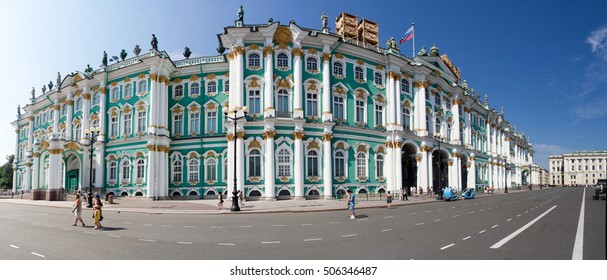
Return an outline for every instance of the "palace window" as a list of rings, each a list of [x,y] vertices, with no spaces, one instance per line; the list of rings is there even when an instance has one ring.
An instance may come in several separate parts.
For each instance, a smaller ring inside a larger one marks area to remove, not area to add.
[[[190,87],[190,96],[198,96],[200,93],[200,84],[198,83],[192,83]]]
[[[290,116],[289,107],[289,95],[287,91],[283,89],[280,89],[277,94],[277,104],[276,113],[277,117],[288,117]]]
[[[437,133],[441,134],[441,122],[439,118],[436,118],[435,121],[435,128],[434,132]]]
[[[190,132],[190,134],[199,134],[200,132],[200,112],[198,111],[194,112],[191,112],[189,116],[190,122],[189,126]]]
[[[312,150],[308,152],[307,157],[307,176],[310,177],[318,177],[319,175],[319,157],[317,152],[313,150]]]
[[[60,116],[66,116],[67,112],[67,106],[66,104],[62,104],[61,107],[61,111]]]
[[[120,99],[120,91],[118,87],[116,87],[112,89],[111,97],[111,101],[114,102],[115,102]]]
[[[139,82],[139,90],[138,92],[140,93],[147,92],[147,83],[146,81],[143,81]]]
[[[440,106],[441,104],[441,97],[440,93],[437,92],[434,94],[435,98],[435,104],[436,106]]]
[[[384,159],[382,154],[378,154],[376,157],[376,177],[379,178],[384,177]]]
[[[355,76],[355,80],[360,81],[364,81],[364,72],[362,67],[358,66],[356,68],[355,66],[354,72]]]
[[[206,181],[217,181],[217,160],[213,158],[211,158],[207,160],[206,165],[206,172],[205,177],[206,175]]]
[[[199,163],[198,159],[194,158],[189,160],[189,170],[188,181],[191,182],[198,182],[199,180]]]
[[[344,119],[344,97],[338,96],[334,96],[333,99],[333,114],[335,119]]]
[[[446,136],[447,140],[451,140],[451,123],[447,123],[447,134]]]
[[[173,174],[172,179],[173,177],[173,182],[181,182],[182,180],[182,172],[183,168],[181,159],[177,158],[173,161],[173,166],[172,171],[173,169]]]
[[[118,135],[118,116],[114,116],[110,118],[110,137],[117,137]]]
[[[256,89],[257,90],[249,90],[248,99],[247,105],[248,105],[250,114],[260,115],[261,111],[261,99],[260,90]]]
[[[365,102],[362,100],[356,100],[355,103],[355,113],[356,111],[355,117],[356,119],[354,120],[358,123],[362,123],[365,122]]]
[[[333,65],[333,75],[340,77],[342,77],[344,76],[343,69],[343,64],[340,62],[335,62]]]
[[[401,91],[406,93],[410,93],[410,84],[408,80],[406,79],[401,79]]]
[[[73,137],[75,141],[80,141],[81,137],[82,128],[80,124],[77,124],[74,129],[74,137]]]
[[[357,155],[356,164],[356,173],[358,178],[366,178],[367,176],[367,161],[366,154],[361,152],[360,151]]]
[[[260,149],[251,149],[249,153],[248,160],[248,177],[261,177],[261,154],[259,150]]]
[[[208,81],[207,88],[207,93],[212,94],[212,93],[216,93],[217,91],[217,83],[214,81],[210,81],[209,83]]]
[[[131,134],[132,130],[132,114],[129,113],[124,115],[123,124],[123,134],[125,137]]]
[[[377,86],[383,86],[383,75],[379,72],[375,72],[374,77],[374,81]]]
[[[79,97],[76,101],[75,104],[75,111],[81,111],[83,106],[82,102],[82,98]]]
[[[228,93],[230,89],[229,88],[229,80],[225,80],[224,85],[224,92]]]
[[[179,85],[175,87],[174,93],[174,97],[175,99],[179,99],[183,97],[183,86],[181,85]]]
[[[334,172],[334,176],[337,177],[345,177],[345,172],[346,168],[345,166],[346,160],[343,151],[337,151],[335,154],[334,159],[335,163],[334,164],[335,171]]]
[[[173,119],[173,135],[183,135],[183,114],[174,114]]]
[[[317,73],[318,71],[318,60],[314,57],[308,57],[306,60],[306,71],[314,73]]]
[[[411,112],[409,108],[404,108],[403,111],[403,126],[405,130],[410,131],[411,129]]]
[[[318,94],[315,92],[307,92],[306,97],[306,116],[318,116]]]
[[[116,181],[117,179],[117,164],[115,161],[111,161],[109,165],[109,173],[108,171],[109,176],[109,180],[112,181]]]
[[[287,54],[283,53],[279,53],[277,56],[277,66],[280,70],[280,68],[285,69],[289,68],[289,59]]]
[[[99,92],[95,92],[93,95],[92,100],[92,106],[96,106],[100,104],[100,94]]]
[[[278,151],[278,159],[277,163],[278,171],[278,177],[290,177],[291,175],[291,155],[289,150],[285,148],[283,148]]]
[[[261,65],[260,61],[260,57],[259,54],[255,53],[253,53],[248,56],[248,67],[251,68],[255,69],[259,69]]]
[[[145,132],[147,127],[147,111],[139,111],[138,114],[138,122],[137,129],[138,127],[137,133]]]
[[[217,111],[215,110],[207,110],[206,115],[206,131],[207,133],[212,131],[213,132],[217,132]]]
[[[376,104],[375,107],[375,126],[378,127],[383,127],[383,106],[378,104]]]
[[[124,159],[121,163],[121,182],[129,182],[131,177],[131,171],[130,162],[126,159]]]
[[[125,87],[125,91],[123,97],[124,95],[124,99],[128,99],[132,97],[133,95],[133,89],[132,84],[127,84]]]
[[[140,182],[144,180],[145,176],[145,161],[142,159],[138,159],[136,165],[137,170],[136,173],[136,180]]]

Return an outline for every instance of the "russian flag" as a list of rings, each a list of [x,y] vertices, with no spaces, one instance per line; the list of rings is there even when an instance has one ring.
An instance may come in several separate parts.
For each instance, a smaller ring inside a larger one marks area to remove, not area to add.
[[[405,33],[402,38],[399,42],[400,45],[408,40],[412,39],[414,36],[414,25],[412,25]]]

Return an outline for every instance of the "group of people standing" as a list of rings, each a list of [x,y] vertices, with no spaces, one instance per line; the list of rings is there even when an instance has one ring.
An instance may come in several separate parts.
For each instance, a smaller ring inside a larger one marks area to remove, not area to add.
[[[102,228],[100,222],[103,218],[102,212],[101,207],[102,209],[103,204],[98,193],[96,193],[93,198],[93,218],[95,226],[94,229],[98,230]],[[75,196],[75,201],[72,207],[72,212],[75,216],[75,218],[73,226],[77,226],[79,221],[81,223],[82,227],[86,226],[82,218],[82,201],[79,193]]]
[[[244,196],[242,191],[238,190],[237,192],[238,200],[239,198],[240,207],[245,207],[244,200]],[[217,204],[218,210],[222,210],[224,201],[223,197],[221,193],[219,193],[218,196],[218,206]]]

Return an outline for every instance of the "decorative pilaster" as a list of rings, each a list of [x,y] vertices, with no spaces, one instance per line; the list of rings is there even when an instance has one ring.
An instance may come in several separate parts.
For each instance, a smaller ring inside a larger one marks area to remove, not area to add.
[[[431,160],[432,146],[427,146],[424,142],[420,148],[421,152],[421,163],[418,169],[418,175],[417,173],[418,181],[418,187],[420,186],[424,188],[424,190],[431,186],[432,182],[431,181],[431,177],[433,173],[433,168]]]
[[[332,121],[332,113],[331,109],[332,99],[330,76],[331,78],[330,61],[330,57],[329,53],[323,53],[322,56],[323,70],[322,75],[323,73],[322,98],[323,102],[322,107],[323,108],[322,113],[322,121]]]
[[[303,118],[302,101],[302,52],[300,48],[293,48],[293,73],[294,83],[293,98],[294,102],[293,111],[293,118]]]
[[[476,191],[476,169],[475,158],[474,154],[471,154],[467,163],[468,172],[467,185],[470,188],[474,188]]]
[[[418,75],[413,83],[415,110],[414,109],[415,115],[415,129],[416,135],[421,136],[428,136],[429,129],[426,125],[426,111],[425,86],[430,84],[425,79],[424,75]]]
[[[463,139],[460,139],[460,118],[459,109],[462,104],[463,103],[461,99],[457,98],[453,101],[452,111],[451,109],[453,115],[452,134],[453,144],[458,145],[463,145],[464,143]]]
[[[324,199],[333,199],[332,177],[333,179],[332,168],[333,168],[332,151],[331,143],[332,143],[333,136],[332,132],[326,130],[322,137],[323,141],[323,193]]]
[[[305,135],[303,131],[303,125],[305,120],[300,118],[298,119],[294,119],[295,129],[293,134],[294,142],[294,175],[295,195],[295,199],[304,199],[304,154],[303,139]]]
[[[265,140],[265,155],[264,159],[265,167],[264,172],[265,177],[264,182],[265,192],[264,196],[266,200],[271,201],[276,200],[275,189],[275,160],[274,162],[275,155],[275,151],[274,140],[277,133],[273,130],[271,131],[266,131],[262,134]]]
[[[273,63],[273,56],[274,50],[271,42],[268,43],[271,44],[264,47],[265,62],[264,75],[264,106],[265,104],[264,113],[264,117],[275,116],[275,110],[273,104],[274,104],[273,99],[273,93],[274,89],[273,77],[274,73],[273,72],[274,68]]]

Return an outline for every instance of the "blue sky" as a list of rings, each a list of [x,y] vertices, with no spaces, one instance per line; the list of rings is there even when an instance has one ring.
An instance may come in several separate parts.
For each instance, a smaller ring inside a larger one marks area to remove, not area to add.
[[[299,26],[321,29],[321,12],[327,12],[330,30],[335,31],[334,19],[343,11],[375,21],[379,24],[381,46],[391,37],[399,39],[414,19],[416,51],[425,45],[428,49],[434,44],[461,69],[462,77],[483,96],[488,94],[490,105],[498,110],[504,105],[506,119],[531,139],[536,153],[535,162],[547,168],[549,155],[582,150],[607,149],[607,1],[542,0],[538,1],[478,1],[474,0],[430,1],[279,1],[92,1],[37,1],[24,0],[5,3],[0,11],[0,52],[3,57],[0,66],[0,90],[3,100],[0,104],[0,130],[7,135],[0,140],[0,162],[15,151],[15,134],[10,122],[16,119],[16,105],[26,106],[33,85],[39,95],[43,85],[55,80],[58,70],[63,76],[75,70],[83,71],[88,64],[97,69],[104,51],[117,56],[123,48],[132,56],[133,47],[137,44],[146,52],[152,32],[157,35],[160,49],[167,51],[174,60],[182,59],[183,48],[188,46],[193,53],[192,57],[216,55],[217,34],[223,32],[223,27],[234,24],[238,7],[244,5],[246,24],[266,23],[269,17],[286,25],[293,19]],[[404,54],[411,55],[412,45],[410,41],[400,46]]]

